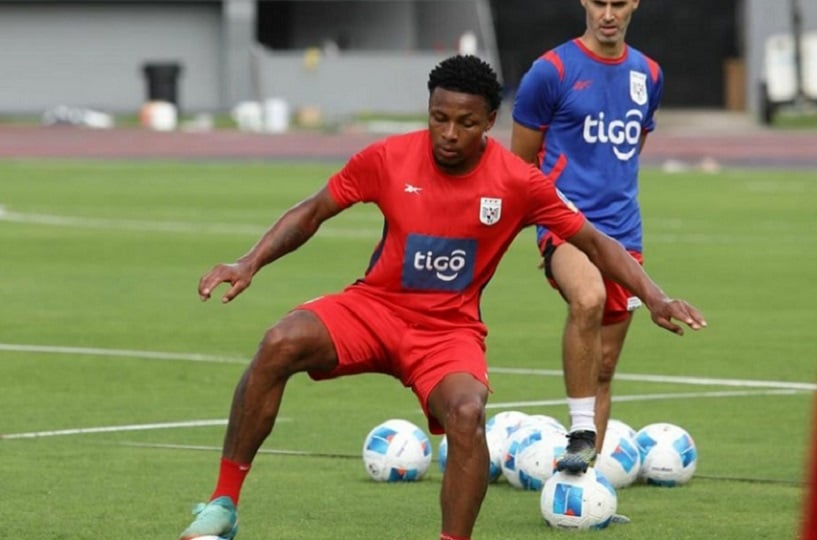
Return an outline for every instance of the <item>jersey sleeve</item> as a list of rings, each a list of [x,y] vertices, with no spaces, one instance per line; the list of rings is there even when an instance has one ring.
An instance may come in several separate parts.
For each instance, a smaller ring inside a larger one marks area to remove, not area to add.
[[[558,236],[566,239],[576,234],[585,222],[586,218],[571,201],[556,188],[555,179],[550,175],[546,176],[535,167],[531,167],[528,180],[530,193],[527,225],[538,225],[543,226],[552,231]]]
[[[382,143],[374,143],[353,156],[342,169],[329,178],[328,185],[329,193],[341,208],[345,208],[359,202],[370,202],[374,201],[379,190],[380,184],[383,177],[384,151]]]
[[[550,52],[536,60],[522,78],[514,102],[512,117],[515,122],[531,129],[542,131],[551,123],[557,104],[560,89],[561,73],[559,67],[553,60],[554,54]]]
[[[655,63],[655,77],[650,88],[649,101],[649,105],[643,128],[643,132],[652,132],[655,128],[656,124],[655,119],[655,113],[659,107],[663,96],[664,84],[664,79],[663,70]]]

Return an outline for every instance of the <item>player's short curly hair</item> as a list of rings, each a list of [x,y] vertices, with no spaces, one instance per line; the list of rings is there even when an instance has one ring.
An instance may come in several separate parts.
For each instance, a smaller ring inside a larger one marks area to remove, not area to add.
[[[448,58],[439,63],[429,74],[428,89],[430,93],[436,88],[482,96],[488,103],[490,112],[497,111],[501,103],[501,92],[502,88],[498,80],[496,73],[488,63],[473,55],[457,55]]]

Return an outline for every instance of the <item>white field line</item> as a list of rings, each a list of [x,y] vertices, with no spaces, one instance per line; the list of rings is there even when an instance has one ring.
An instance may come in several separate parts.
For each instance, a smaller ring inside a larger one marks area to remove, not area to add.
[[[707,386],[728,386],[762,388],[776,388],[817,391],[817,383],[805,383],[781,381],[748,380],[736,379],[704,378],[698,377],[616,373],[614,378],[619,381],[623,380],[647,382],[668,383]],[[490,368],[490,373],[514,374],[521,375],[562,376],[562,370],[511,368]]]
[[[4,440],[9,439],[23,439],[62,436],[133,431],[139,431],[180,428],[192,427],[223,426],[227,425],[227,420],[223,419],[215,419],[213,420],[198,420],[174,422],[113,426],[81,428],[34,432],[7,434],[0,434],[0,439]]]
[[[126,425],[93,427],[43,431],[29,432],[6,434],[0,434],[0,440],[19,439],[28,439],[50,437],[107,433],[125,432],[134,431],[147,431],[165,429],[200,427],[223,426],[227,425],[227,419],[212,419],[210,420],[197,420],[157,423],[136,424]],[[275,422],[289,422],[292,418],[278,417]]]
[[[616,403],[625,402],[644,401],[697,398],[716,398],[756,396],[789,395],[802,394],[802,390],[789,389],[785,390],[760,390],[695,392],[677,393],[664,393],[618,396],[614,395],[611,400]],[[486,406],[487,409],[501,409],[518,407],[566,405],[567,401],[562,397],[561,399],[491,403]]]
[[[649,394],[622,396],[613,396],[613,402],[620,402],[677,399],[741,397],[763,395],[791,395],[817,390],[817,384],[777,381],[768,381],[630,374],[616,374],[618,380],[625,380],[705,386],[725,386],[767,389],[752,391],[748,390]],[[72,347],[29,345],[0,343],[0,351],[115,357],[221,363],[248,363],[244,359],[208,355],[149,351]],[[190,421],[65,429],[0,435],[0,440],[89,434],[220,425],[226,425],[226,420],[196,420]],[[562,399],[490,403],[487,408],[492,409],[533,406],[548,406],[565,405],[566,399]],[[562,377],[561,370],[543,370],[515,368],[492,368],[491,373],[528,376],[532,375]],[[278,421],[289,421],[280,417]]]
[[[267,227],[248,225],[221,223],[197,223],[187,222],[92,218],[13,212],[6,210],[0,205],[0,221],[50,226],[127,231],[194,234],[215,234],[260,236],[266,231]],[[317,235],[328,238],[377,239],[381,233],[381,227],[377,225],[363,228],[345,228],[328,225],[318,231]]]
[[[226,357],[200,354],[178,353],[155,351],[77,347],[48,346],[0,343],[0,351],[32,353],[44,353],[70,355],[121,357],[144,359],[167,360],[175,360],[195,362],[247,364],[249,360],[235,357]]]
[[[94,218],[18,212],[10,211],[0,206],[0,221],[50,226],[129,231],[193,234],[209,233],[214,234],[259,236],[265,232],[267,227],[244,224],[224,223],[197,223],[189,222]],[[657,232],[650,235],[651,242],[670,244],[679,243],[730,245],[742,242],[756,241],[756,237],[728,235],[696,234],[668,232],[668,233]],[[378,223],[359,228],[340,227],[328,225],[318,231],[317,236],[329,238],[360,239],[372,240],[378,238],[382,232],[381,225]]]
[[[29,439],[51,437],[152,430],[197,427],[226,426],[228,420],[222,419],[155,423],[79,428],[6,434],[0,434],[0,440]],[[757,391],[735,391],[644,394],[640,395],[620,396],[613,396],[613,402],[624,402],[700,398],[745,397],[763,395],[795,395],[803,392],[795,390],[761,390]],[[488,404],[486,409],[502,409],[535,406],[550,406],[563,405],[567,403],[565,399],[506,402]],[[200,447],[188,445],[161,445],[168,448],[209,449],[209,447]],[[308,452],[278,450],[269,452],[279,454],[308,455]],[[283,422],[292,421],[290,418],[278,417],[275,422]],[[142,446],[159,447],[159,445],[147,444]],[[133,447],[140,443],[131,443]],[[420,413],[419,408],[416,412]]]
[[[119,445],[124,446],[140,448],[182,450],[205,451],[220,451],[223,449],[219,446],[194,445],[176,444],[154,443],[120,442]],[[360,454],[331,453],[317,452],[298,450],[269,449],[262,448],[257,451],[261,454],[283,455],[294,456],[319,457],[330,457],[335,458],[339,457],[360,459]]]
[[[247,359],[190,353],[179,353],[155,351],[53,346],[0,343],[0,351],[61,354],[70,355],[110,356],[149,359],[189,361],[196,362],[247,364]],[[725,386],[751,388],[772,388],[792,390],[811,391],[817,390],[817,383],[761,380],[727,379],[661,375],[616,373],[616,380],[622,380],[702,386]],[[493,367],[488,370],[493,374],[562,377],[562,370]]]

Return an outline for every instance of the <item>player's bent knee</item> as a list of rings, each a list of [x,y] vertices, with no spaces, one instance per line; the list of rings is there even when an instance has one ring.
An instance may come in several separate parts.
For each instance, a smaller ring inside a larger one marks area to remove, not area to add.
[[[302,340],[298,339],[286,330],[276,326],[267,330],[262,339],[254,362],[262,369],[288,375],[304,369],[298,367],[299,360],[304,355]]]
[[[445,426],[446,432],[450,438],[455,438],[458,436],[470,437],[479,436],[484,432],[485,418],[484,405],[477,397],[459,400],[453,404],[447,409],[445,420]]]
[[[582,293],[570,298],[569,301],[569,311],[572,318],[577,319],[591,321],[600,325],[603,317],[606,299],[606,295],[602,294]]]

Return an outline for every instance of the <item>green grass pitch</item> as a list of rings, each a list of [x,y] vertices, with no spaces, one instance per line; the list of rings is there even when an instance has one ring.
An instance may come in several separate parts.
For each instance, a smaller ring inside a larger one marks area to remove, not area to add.
[[[240,256],[281,212],[318,188],[339,164],[159,162],[8,161],[0,164],[0,411],[0,494],[0,523],[5,537],[26,539],[173,538],[189,523],[191,504],[208,496],[213,487],[226,415],[234,385],[264,330],[296,303],[338,289],[362,275],[382,223],[374,207],[358,206],[328,222],[308,245],[262,271],[247,292],[231,304],[201,303],[195,293],[198,279],[211,265]],[[700,456],[696,477],[683,488],[630,487],[619,491],[619,509],[634,521],[596,533],[609,539],[792,539],[798,527],[817,358],[817,273],[817,174],[813,171],[734,170],[669,174],[645,169],[641,183],[645,220],[646,268],[668,293],[686,298],[704,311],[711,327],[679,338],[653,326],[643,309],[636,317],[614,387],[614,416],[637,428],[657,420],[677,423],[694,435]],[[424,481],[408,485],[378,484],[368,480],[359,453],[368,429],[389,416],[424,424],[414,396],[390,378],[369,375],[316,384],[303,375],[292,379],[274,435],[266,442],[243,491],[241,539],[429,539],[438,537],[440,475],[434,463]],[[567,419],[558,354],[565,305],[539,274],[532,231],[521,233],[483,296],[494,392],[489,413],[511,408]],[[512,540],[562,536],[542,523],[536,493],[517,491],[502,481],[490,487],[474,536],[482,540]],[[274,450],[309,452],[317,455],[282,455]],[[541,403],[505,408],[504,403],[537,401]],[[534,376],[517,370],[544,370]]]

